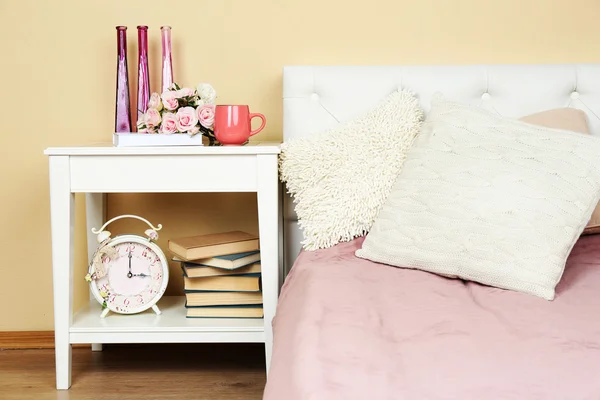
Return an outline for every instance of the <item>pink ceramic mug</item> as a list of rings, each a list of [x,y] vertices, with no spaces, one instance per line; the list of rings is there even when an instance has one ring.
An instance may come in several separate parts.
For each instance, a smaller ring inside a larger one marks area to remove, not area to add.
[[[249,137],[258,133],[265,127],[266,119],[263,114],[255,113],[250,113],[248,105],[216,105],[215,111],[214,130],[214,135],[219,142],[224,145],[240,145],[247,141]],[[262,119],[262,124],[257,130],[251,130],[251,118],[258,117]]]

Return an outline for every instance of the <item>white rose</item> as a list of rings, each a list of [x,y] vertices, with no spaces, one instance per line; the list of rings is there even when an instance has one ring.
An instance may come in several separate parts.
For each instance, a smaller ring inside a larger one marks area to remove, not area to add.
[[[198,95],[202,101],[206,104],[214,104],[214,102],[216,98],[216,92],[215,90],[210,84],[206,83],[201,83],[197,85],[197,91]]]
[[[160,111],[162,108],[162,104],[161,97],[159,93],[154,92],[150,97],[148,104],[148,108],[152,108],[158,110],[156,111]]]

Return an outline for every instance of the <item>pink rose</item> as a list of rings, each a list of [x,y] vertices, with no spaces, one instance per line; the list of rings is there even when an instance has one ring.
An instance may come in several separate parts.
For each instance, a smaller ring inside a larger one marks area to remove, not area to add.
[[[159,125],[161,121],[161,116],[159,112],[155,109],[153,108],[149,108],[146,112],[144,118],[145,116],[145,122],[147,127],[155,127]]]
[[[148,108],[152,108],[158,110],[156,111],[160,111],[163,107],[161,99],[160,94],[155,92],[153,93],[152,93],[148,102]]]
[[[161,133],[169,134],[176,133],[177,131],[177,124],[176,115],[173,113],[169,112],[165,112],[162,117]]]
[[[186,106],[188,107],[183,107],[178,110],[176,115],[177,127],[180,132],[186,132],[195,126],[198,122],[198,118],[195,111],[193,107]]]
[[[156,127],[146,127],[148,128],[144,128],[138,129],[138,133],[149,134],[153,134],[157,133]]]
[[[201,106],[196,109],[197,114],[197,118],[201,125],[207,129],[211,129],[214,123],[214,112],[215,106],[211,104],[208,104]]]
[[[198,133],[199,133],[200,129],[201,128],[197,125],[195,125],[195,126],[191,128],[188,132],[189,134],[193,136],[194,135]]]
[[[179,103],[177,97],[177,93],[174,91],[165,91],[162,95],[162,101],[165,109],[169,110],[171,111],[176,110],[179,105]]]
[[[183,88],[179,90],[178,90],[175,92],[178,98],[189,97],[191,97],[195,95],[195,93],[194,89],[188,88]]]

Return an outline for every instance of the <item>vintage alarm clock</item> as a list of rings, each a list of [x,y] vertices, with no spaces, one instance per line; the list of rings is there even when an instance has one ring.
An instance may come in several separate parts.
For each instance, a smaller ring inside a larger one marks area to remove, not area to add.
[[[88,273],[85,278],[89,283],[91,291],[96,299],[102,306],[101,317],[105,317],[109,311],[122,314],[133,314],[143,312],[151,307],[157,315],[161,313],[156,304],[164,294],[168,283],[169,275],[168,262],[162,250],[154,241],[158,239],[158,232],[163,226],[159,224],[156,228],[144,218],[134,215],[121,215],[108,221],[98,230],[92,228],[92,233],[96,234],[99,245],[89,265]],[[148,224],[150,228],[145,231],[145,236],[130,234],[121,235],[111,238],[111,232],[104,230],[110,223],[123,218],[135,218]]]

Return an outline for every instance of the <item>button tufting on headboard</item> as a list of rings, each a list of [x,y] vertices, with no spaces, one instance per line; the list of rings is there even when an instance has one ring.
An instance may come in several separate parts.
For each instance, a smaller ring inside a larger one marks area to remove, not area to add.
[[[418,96],[423,109],[427,113],[432,95],[436,92],[442,92],[448,99],[485,108],[504,116],[516,118],[553,108],[572,107],[583,110],[588,116],[589,125],[593,135],[600,135],[600,64],[534,64],[512,65],[488,65],[420,66],[416,65],[398,66],[285,66],[283,73],[283,140],[309,135],[332,128],[341,122],[348,121],[372,108],[394,90],[405,89],[412,91]],[[298,228],[292,200],[285,194],[284,199],[284,235],[285,271],[288,271],[300,250],[301,232]]]

